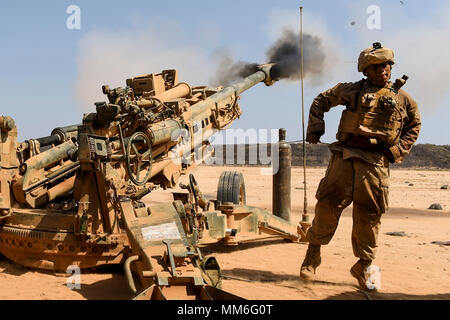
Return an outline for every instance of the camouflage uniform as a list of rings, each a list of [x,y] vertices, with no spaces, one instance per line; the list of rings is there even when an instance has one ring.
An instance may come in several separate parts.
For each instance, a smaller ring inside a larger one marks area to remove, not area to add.
[[[322,245],[328,244],[334,234],[343,209],[353,202],[353,219],[352,242],[354,255],[362,260],[372,261],[375,257],[381,215],[388,210],[389,162],[401,162],[404,156],[408,154],[418,137],[421,125],[420,116],[416,102],[403,90],[399,90],[397,96],[398,106],[402,114],[403,124],[399,142],[388,149],[378,146],[372,146],[368,143],[366,138],[355,137],[346,142],[337,142],[330,145],[332,156],[325,176],[321,181],[316,194],[317,202],[313,223],[307,234],[307,239],[311,244]],[[362,87],[371,83],[364,79],[354,83],[341,83],[329,90],[320,94],[313,102],[310,111],[308,127],[308,134],[315,134],[320,136],[325,132],[324,117],[324,112],[328,112],[333,106],[344,105],[347,109],[356,110]],[[393,83],[389,82],[386,87],[391,87]]]

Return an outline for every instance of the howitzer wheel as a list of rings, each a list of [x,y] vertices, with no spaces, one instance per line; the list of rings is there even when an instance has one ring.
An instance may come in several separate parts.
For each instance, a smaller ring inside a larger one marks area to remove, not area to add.
[[[237,204],[246,205],[246,196],[245,185],[243,176],[241,172],[231,171],[225,171],[221,173],[218,184],[217,195],[217,200],[222,203],[229,202]]]
[[[139,186],[143,186],[147,182],[150,177],[152,165],[152,159],[151,144],[150,140],[147,135],[141,132],[136,132],[131,136],[127,145],[126,154],[126,158],[127,170],[130,178],[133,183]],[[140,180],[141,176],[142,178],[141,172],[145,170],[147,171],[144,177]]]

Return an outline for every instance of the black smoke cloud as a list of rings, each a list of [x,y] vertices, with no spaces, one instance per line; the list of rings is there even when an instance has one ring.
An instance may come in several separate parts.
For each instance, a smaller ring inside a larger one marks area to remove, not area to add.
[[[220,51],[216,54],[220,60],[215,77],[211,81],[214,86],[218,86],[222,85],[225,86],[230,84],[235,81],[246,77],[257,71],[258,63],[250,63],[243,61],[239,61],[235,62],[233,58],[226,48]]]
[[[300,36],[289,29],[285,29],[281,37],[272,45],[267,52],[268,62],[277,64],[273,71],[273,75],[275,78],[297,80],[301,78],[301,57]],[[326,57],[322,42],[320,38],[304,33],[303,40],[304,77],[311,75],[320,76],[324,75],[324,68]]]
[[[277,64],[272,70],[272,76],[276,79],[296,80],[300,79],[301,73],[301,58],[300,35],[288,28],[283,30],[282,34],[266,52],[267,62]],[[326,52],[322,44],[321,38],[304,33],[303,38],[304,77],[313,76],[320,78],[325,74],[325,70]],[[222,54],[216,76],[213,81],[214,85],[228,85],[233,82],[246,77],[257,71],[258,63],[250,63],[242,61],[234,62],[230,54]]]

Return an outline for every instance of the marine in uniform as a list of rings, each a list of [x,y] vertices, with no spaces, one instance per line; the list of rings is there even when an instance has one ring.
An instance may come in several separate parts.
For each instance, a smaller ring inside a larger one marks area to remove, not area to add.
[[[358,63],[358,71],[363,73],[366,78],[354,83],[341,83],[317,96],[310,109],[306,141],[313,144],[320,142],[320,137],[325,133],[324,114],[334,106],[345,105],[336,137],[338,141],[330,145],[332,155],[325,176],[320,182],[316,195],[317,200],[314,219],[307,235],[309,246],[300,270],[300,277],[307,280],[314,280],[316,269],[321,264],[320,247],[330,242],[336,230],[342,210],[353,202],[352,246],[354,255],[359,259],[353,266],[350,271],[364,290],[375,289],[366,285],[367,269],[375,258],[381,216],[388,210],[389,174],[389,163],[399,163],[409,153],[419,134],[421,122],[417,103],[401,87],[405,84],[407,76],[390,83],[391,70],[394,63],[394,54],[392,50],[384,47],[379,43],[374,43],[373,46],[361,52]]]

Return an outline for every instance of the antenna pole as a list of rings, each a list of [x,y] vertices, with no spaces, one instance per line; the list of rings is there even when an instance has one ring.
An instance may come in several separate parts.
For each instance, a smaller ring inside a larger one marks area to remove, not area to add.
[[[304,207],[303,211],[302,220],[300,223],[302,227],[305,234],[307,229],[310,226],[309,217],[307,210],[307,204],[308,206],[307,197],[307,190],[306,167],[306,148],[305,127],[305,123],[304,100],[304,65],[303,42],[303,7],[300,7],[300,55],[301,77],[301,89],[302,111],[302,119],[303,151],[303,162],[304,184]]]

